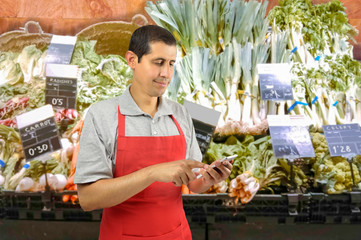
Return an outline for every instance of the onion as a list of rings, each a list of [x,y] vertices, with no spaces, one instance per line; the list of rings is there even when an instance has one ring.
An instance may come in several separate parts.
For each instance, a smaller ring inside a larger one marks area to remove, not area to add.
[[[45,175],[44,173],[39,179],[39,187],[41,188],[45,188],[46,184],[46,180]],[[47,178],[48,184],[50,187],[53,181],[54,181],[53,178],[54,175],[50,173],[47,173]]]
[[[34,183],[33,179],[29,177],[26,177],[22,179],[17,186],[15,190],[15,192],[21,192],[30,190],[34,185]]]
[[[50,186],[52,189],[57,190],[63,190],[66,184],[67,184],[67,180],[65,176],[61,174],[55,174],[52,178],[52,184]]]

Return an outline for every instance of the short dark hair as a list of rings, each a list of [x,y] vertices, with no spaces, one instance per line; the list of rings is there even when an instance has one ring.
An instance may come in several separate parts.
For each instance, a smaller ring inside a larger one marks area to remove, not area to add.
[[[139,28],[135,30],[131,37],[129,46],[128,50],[131,51],[136,54],[138,58],[138,62],[140,62],[143,55],[148,54],[150,51],[150,45],[148,44],[155,42],[162,42],[168,45],[176,45],[176,41],[173,35],[167,30],[159,26],[153,25],[147,25]]]

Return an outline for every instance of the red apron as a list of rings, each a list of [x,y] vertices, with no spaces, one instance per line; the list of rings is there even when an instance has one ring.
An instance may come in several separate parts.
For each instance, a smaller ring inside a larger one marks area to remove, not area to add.
[[[140,239],[159,240],[188,240],[192,239],[190,229],[184,213],[181,192],[181,187],[177,187],[172,183],[167,183],[155,182],[139,193],[119,205],[109,208],[103,209],[99,240],[106,240],[116,239],[133,240]],[[118,109],[118,127],[117,150],[114,177],[126,175],[151,165],[183,159],[186,157],[186,144],[183,132],[175,118],[171,116],[177,127],[180,135],[155,137],[151,136],[143,136],[137,137],[125,136],[125,118]]]

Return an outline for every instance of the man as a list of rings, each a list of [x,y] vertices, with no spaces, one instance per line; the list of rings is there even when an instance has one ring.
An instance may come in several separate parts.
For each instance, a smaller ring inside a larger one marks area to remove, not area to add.
[[[157,26],[148,25],[137,29],[132,36],[126,58],[128,64],[133,71],[132,85],[119,97],[94,104],[87,113],[81,136],[75,181],[78,186],[78,191],[80,203],[83,209],[87,211],[104,208],[100,230],[100,239],[191,239],[191,235],[183,208],[181,194],[181,185],[186,184],[192,192],[203,192],[216,183],[226,179],[229,175],[232,167],[230,163],[215,162],[217,169],[212,168],[201,162],[201,154],[197,143],[191,118],[183,106],[162,97],[173,76],[174,66],[176,58],[176,42],[173,36],[166,30]],[[202,176],[198,180],[192,169],[200,167]]]

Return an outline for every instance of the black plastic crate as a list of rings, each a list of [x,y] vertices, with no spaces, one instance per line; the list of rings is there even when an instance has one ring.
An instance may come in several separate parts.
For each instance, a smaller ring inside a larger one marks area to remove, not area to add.
[[[310,203],[310,222],[315,223],[361,223],[361,211],[360,213],[361,205],[361,192],[348,192],[350,193],[338,194],[330,195],[322,193],[311,193],[312,197]]]
[[[259,194],[254,197],[252,201],[247,204],[243,204],[239,203],[235,204],[234,199],[225,194],[198,194],[194,195],[183,195],[184,208],[189,220],[207,223],[234,222],[238,222],[242,223],[260,221],[268,221],[274,223],[287,223],[308,222],[309,214],[309,206],[310,195],[304,194],[291,194],[277,195]]]
[[[295,193],[283,194],[258,194],[247,204],[235,203],[234,199],[225,194],[205,194],[183,195],[183,203],[188,222],[196,224],[237,223],[248,223],[267,222],[273,224],[325,223],[348,224],[361,224],[361,192],[351,192],[346,194],[330,195],[322,193],[300,194]],[[54,192],[20,193],[16,193],[12,191],[5,191],[0,194],[0,218],[8,219],[70,221],[100,221],[102,214],[101,210],[86,212],[82,210],[78,202],[72,203],[71,201],[63,202],[63,195],[73,195],[78,193],[76,191]]]
[[[43,208],[42,195],[41,193],[19,193],[9,192],[5,191],[3,196],[3,200],[4,208],[8,208],[29,209],[37,209],[41,210]]]
[[[4,218],[5,216],[4,202],[4,198],[2,193],[0,191],[0,219]]]
[[[100,221],[102,212],[102,210],[97,210],[89,212],[86,212],[82,210],[78,202],[73,203],[69,200],[68,202],[62,202],[63,195],[74,195],[78,193],[75,191],[53,192],[55,191],[41,192],[36,192],[18,193],[11,191],[4,191],[1,198],[2,198],[4,213],[4,218],[10,219],[29,220],[47,220],[83,221]]]
[[[211,194],[191,194],[187,195],[183,195],[183,207],[189,222],[198,223],[207,223],[207,214],[208,216],[207,210],[207,206],[215,201],[215,196],[217,195]]]

